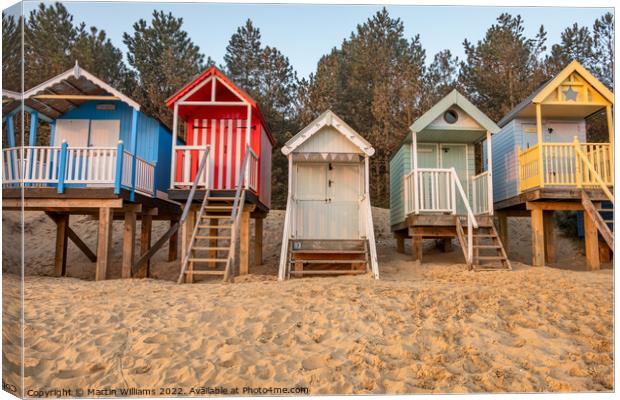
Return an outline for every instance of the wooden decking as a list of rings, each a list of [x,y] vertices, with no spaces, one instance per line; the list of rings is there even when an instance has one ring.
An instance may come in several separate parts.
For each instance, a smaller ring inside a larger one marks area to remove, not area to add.
[[[153,220],[169,220],[172,224],[179,219],[182,210],[178,203],[165,199],[136,194],[134,200],[130,202],[131,192],[123,188],[119,194],[115,194],[113,188],[68,188],[60,195],[55,187],[26,187],[22,188],[3,188],[3,211],[44,211],[57,225],[54,261],[56,276],[64,276],[66,272],[66,259],[68,239],[74,242],[77,246],[91,261],[96,262],[96,280],[105,280],[108,276],[109,257],[112,238],[112,220],[124,220],[123,243],[122,278],[149,276],[149,256],[138,264],[135,255],[136,221],[141,220],[140,247],[140,257],[151,251],[151,229]],[[70,215],[89,215],[98,221],[97,247],[95,251],[91,250],[70,227]],[[169,244],[168,261],[177,259],[177,235],[173,234],[164,240],[157,240],[156,245],[161,246],[166,240]]]
[[[602,226],[597,215],[602,209],[601,203],[609,200],[602,189],[578,189],[570,187],[552,187],[531,189],[511,198],[495,203],[495,207],[500,237],[503,243],[508,243],[507,217],[527,217],[531,218],[532,234],[532,266],[542,266],[556,262],[554,212],[571,211],[591,211],[584,213],[585,249],[587,269],[599,269],[602,261],[609,261],[613,250],[606,244],[610,234],[603,228],[597,230],[597,226]],[[592,210],[584,210],[584,197],[593,205]],[[599,230],[608,235],[605,242],[599,240]]]

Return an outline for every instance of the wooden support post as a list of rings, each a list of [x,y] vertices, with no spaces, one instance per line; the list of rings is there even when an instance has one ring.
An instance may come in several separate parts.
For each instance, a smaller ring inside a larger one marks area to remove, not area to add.
[[[152,215],[144,214],[143,213],[141,223],[140,246],[140,252],[141,256],[148,252],[151,246],[152,224]],[[137,276],[143,278],[150,277],[150,260],[146,260],[142,265],[138,266],[139,270]]]
[[[133,210],[129,210],[124,212],[124,223],[123,246],[122,263],[121,278],[126,279],[131,278],[131,271],[134,260],[135,243],[136,221],[136,212]]]
[[[240,275],[247,275],[249,272],[249,237],[250,213],[249,209],[244,208],[242,212],[240,223],[240,256],[239,271]]]
[[[98,232],[97,253],[96,276],[97,281],[106,279],[109,260],[109,255],[111,246],[112,232],[112,224],[113,220],[112,215],[112,208],[103,207],[99,209],[99,221]]]
[[[543,210],[539,208],[533,208],[531,211],[531,219],[532,241],[532,266],[544,266],[545,257],[544,254],[544,231],[543,214]]]
[[[413,260],[416,261],[422,262],[422,246],[423,242],[421,236],[413,236],[412,239],[412,252]]]
[[[396,251],[399,253],[404,254],[405,252],[405,237],[401,235],[397,235],[395,236],[396,240]]]
[[[544,247],[545,261],[548,263],[555,263],[556,261],[555,226],[553,217],[555,213],[552,211],[543,211],[544,238]]]
[[[55,258],[55,275],[58,277],[66,275],[66,270],[67,248],[68,240],[69,218],[69,214],[60,214],[56,221],[57,228],[56,235]]]
[[[611,262],[611,250],[605,241],[599,241],[599,258],[601,263],[607,263]]]
[[[451,252],[452,250],[452,239],[450,238],[442,238],[441,241],[442,251],[445,252]]]
[[[196,213],[195,209],[191,209],[188,214],[187,217],[184,231],[183,236],[185,255],[189,255],[191,257],[189,246],[193,232],[196,222]],[[187,269],[187,273],[185,278],[187,283],[193,283],[193,262],[188,262]]]
[[[168,261],[171,262],[176,260],[178,255],[178,231],[171,236],[169,240],[168,257]],[[172,227],[176,222],[177,224],[177,220],[170,220],[170,227]]]
[[[255,235],[254,240],[254,266],[262,265],[263,263],[263,218],[256,218],[255,220],[254,231]]]
[[[209,224],[216,227],[209,229],[209,236],[213,237],[218,236],[219,231],[217,227],[219,223],[219,219],[215,218],[211,218]],[[218,250],[208,250],[208,258],[213,259],[218,258]],[[218,239],[209,239],[209,247],[218,247]],[[209,268],[216,268],[217,264],[213,261],[208,263]],[[230,234],[230,231],[225,232]]]
[[[506,252],[508,251],[508,232],[507,213],[503,211],[498,211],[496,214],[498,218],[498,232],[500,240]]]
[[[598,237],[598,232],[595,221],[594,222],[587,212],[584,212],[584,229],[585,243],[586,265],[589,270],[595,270],[600,269],[600,265]]]

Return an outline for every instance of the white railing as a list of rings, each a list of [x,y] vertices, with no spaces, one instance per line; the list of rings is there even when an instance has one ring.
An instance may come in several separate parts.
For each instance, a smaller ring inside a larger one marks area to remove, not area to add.
[[[41,184],[52,183],[58,180],[58,168],[60,153],[60,147],[27,146],[22,148],[17,147],[6,149],[3,150],[3,184],[31,183],[36,184]],[[23,149],[23,159],[22,156],[22,150]]]
[[[248,168],[246,172],[245,186],[254,191],[258,188],[259,172],[259,163],[257,154],[249,146],[245,149],[249,154],[248,164]]]
[[[2,170],[3,186],[19,185],[23,184],[34,185],[47,185],[52,184],[60,186],[66,184],[81,184],[91,186],[111,187],[115,185],[117,177],[117,155],[122,143],[117,147],[69,147],[65,145],[58,147],[32,146],[8,148],[3,150]],[[130,190],[135,185],[136,190],[145,194],[154,195],[155,165],[137,156],[135,161],[136,167],[133,171],[133,155],[127,151],[123,151],[121,181],[121,186]],[[64,170],[60,172],[64,160]]]
[[[457,210],[457,195],[460,197],[465,208],[465,217],[467,220],[467,246],[466,257],[468,264],[471,264],[473,257],[473,229],[479,227],[473,211],[470,206],[468,198],[464,191],[455,169],[418,168],[412,171],[404,177],[405,198],[405,209],[406,215],[413,213],[418,214],[421,212],[449,212],[456,216]]]
[[[203,145],[194,145],[190,146],[175,146],[173,165],[177,168],[173,168],[174,175],[174,186],[192,186],[195,180],[198,186],[206,187],[211,183],[207,181],[208,171],[212,171],[214,167],[213,159],[213,155],[209,154],[207,164],[203,170],[200,177],[195,177],[196,171],[193,170],[198,167],[198,163],[204,156],[207,146]],[[180,176],[180,180],[176,178]]]
[[[370,256],[370,264],[371,270],[375,279],[379,279],[378,260],[376,249],[374,226],[372,216],[372,210],[370,201],[370,197],[367,193],[362,200],[362,208],[365,219],[366,233],[367,236]]]
[[[113,184],[115,180],[117,147],[103,147],[99,148],[91,147],[71,147],[67,149],[65,176],[64,182],[68,184]]]
[[[422,212],[445,212],[456,213],[456,193],[452,174],[450,169],[420,168],[406,175],[404,184],[405,188],[405,208],[406,214]]]
[[[472,208],[475,215],[486,214],[490,214],[492,209],[491,188],[490,173],[486,171],[471,178],[471,188]]]
[[[147,161],[140,157],[136,156],[136,168],[134,173],[135,177],[135,190],[144,193],[151,195],[154,194],[154,188],[155,168],[155,164]]]

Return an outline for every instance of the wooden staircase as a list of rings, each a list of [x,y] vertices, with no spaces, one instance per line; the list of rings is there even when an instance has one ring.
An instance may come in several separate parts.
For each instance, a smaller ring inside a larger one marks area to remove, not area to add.
[[[586,214],[594,221],[598,231],[609,247],[613,252],[614,246],[613,226],[614,222],[613,218],[614,214],[613,202],[610,208],[604,208],[602,203],[597,203],[596,207],[586,191],[582,191],[582,205]]]
[[[470,270],[477,271],[487,271],[512,270],[510,262],[494,225],[492,217],[488,216],[477,216],[478,228],[472,228],[473,248],[472,260],[468,264]],[[467,228],[462,225],[459,218],[457,216],[457,237],[462,248],[466,259],[468,258],[466,249]]]
[[[240,191],[235,197],[228,197],[212,196],[208,189],[205,194],[197,216],[191,239],[188,245],[188,249],[184,259],[178,282],[192,283],[195,276],[222,276],[224,280],[228,280],[232,277],[235,255],[236,229],[240,212],[244,208],[245,190]]]
[[[289,270],[289,274],[297,277],[301,277],[305,275],[332,275],[355,274],[366,274],[370,269],[370,258],[368,241],[364,239],[360,240],[309,240],[291,239],[289,242],[289,253],[288,262],[290,266]]]

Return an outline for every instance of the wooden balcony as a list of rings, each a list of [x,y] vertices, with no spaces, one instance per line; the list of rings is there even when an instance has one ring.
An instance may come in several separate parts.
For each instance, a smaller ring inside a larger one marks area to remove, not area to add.
[[[519,188],[521,192],[537,188],[551,187],[596,189],[604,186],[609,187],[613,186],[613,149],[610,143],[579,143],[576,138],[572,143],[548,143],[538,144],[527,149],[518,151]]]

